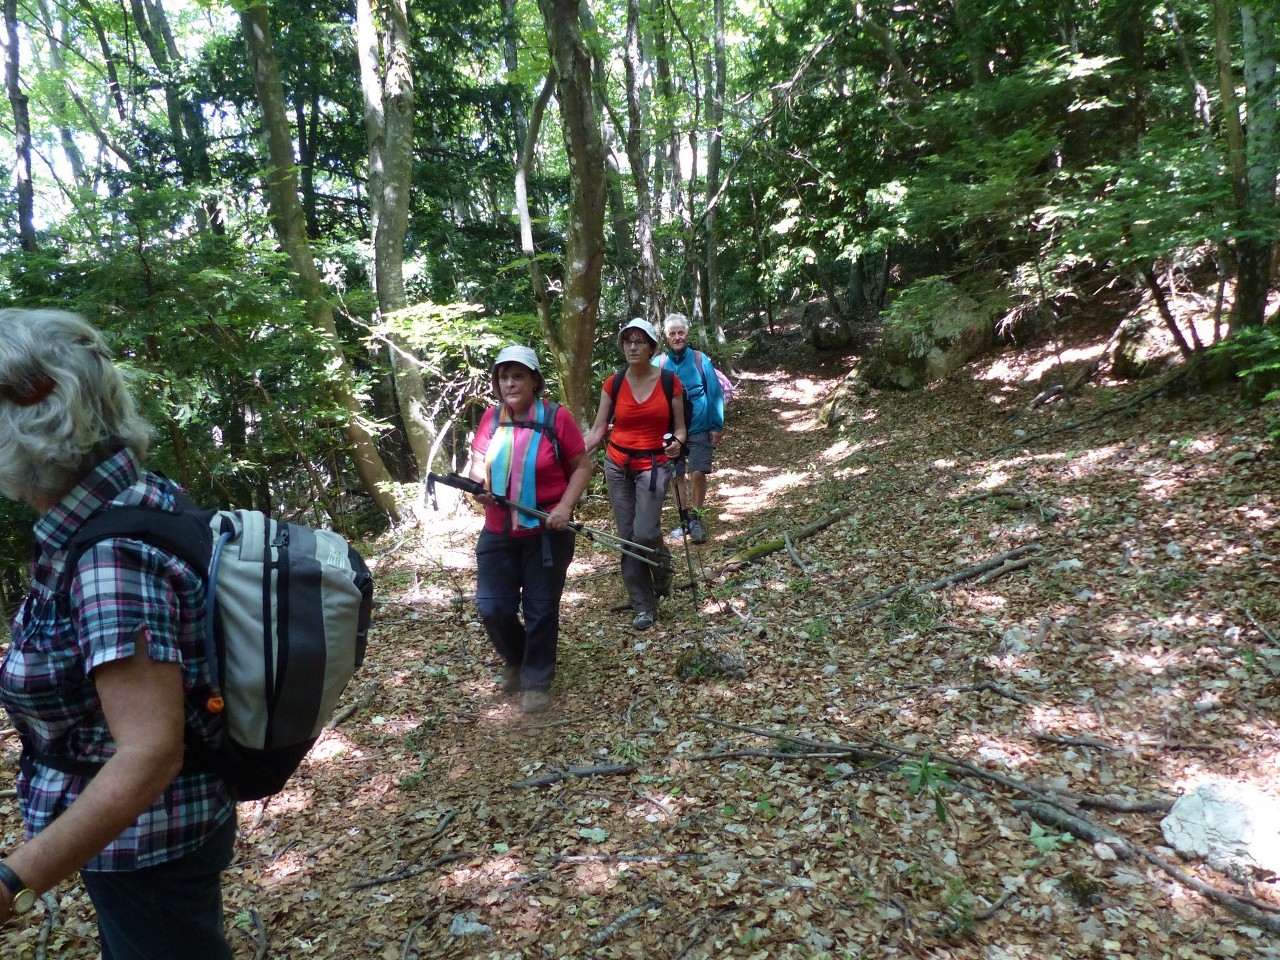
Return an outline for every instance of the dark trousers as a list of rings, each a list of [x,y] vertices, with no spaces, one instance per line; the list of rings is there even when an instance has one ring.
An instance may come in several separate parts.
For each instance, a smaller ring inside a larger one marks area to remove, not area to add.
[[[82,871],[81,877],[97,913],[103,960],[231,960],[232,953],[224,931],[221,874],[232,860],[236,828],[235,815],[213,832],[201,847],[175,860],[135,871],[123,872]]]
[[[513,537],[485,530],[481,532],[476,548],[477,568],[477,606],[480,617],[495,648],[506,664],[519,668],[522,689],[548,690],[555,676],[560,604],[568,567],[574,555],[575,537],[571,531],[545,531],[533,536]]]

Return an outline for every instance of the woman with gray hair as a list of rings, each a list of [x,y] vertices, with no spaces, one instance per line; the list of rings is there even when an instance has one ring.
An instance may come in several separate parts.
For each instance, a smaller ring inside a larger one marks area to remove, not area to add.
[[[0,492],[39,511],[31,589],[11,627],[12,641],[0,668],[0,698],[23,743],[17,794],[25,825],[25,841],[0,861],[0,924],[30,910],[38,896],[78,870],[96,911],[106,960],[230,960],[222,913],[221,874],[231,861],[235,836],[235,804],[217,775],[183,767],[185,725],[209,722],[184,708],[186,696],[210,681],[201,641],[204,612],[204,580],[185,563],[135,539],[111,538],[86,549],[74,570],[64,570],[68,542],[92,514],[126,503],[173,510],[176,486],[143,468],[149,433],[99,332],[75,314],[49,310],[0,310]]]

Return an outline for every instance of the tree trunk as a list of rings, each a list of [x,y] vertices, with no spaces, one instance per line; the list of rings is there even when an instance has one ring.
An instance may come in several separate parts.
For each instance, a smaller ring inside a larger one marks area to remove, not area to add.
[[[328,302],[305,231],[305,223],[298,194],[297,177],[283,89],[272,44],[267,6],[262,1],[248,4],[240,13],[248,58],[262,113],[264,137],[268,152],[268,165],[264,175],[272,219],[281,245],[294,272],[299,292],[311,321],[327,335],[336,373],[332,388],[348,415],[345,431],[362,484],[382,512],[395,523],[401,518],[391,486],[392,480],[363,422],[363,412],[346,381],[347,367],[332,310]]]
[[[1231,324],[1233,329],[1263,325],[1271,277],[1272,245],[1266,225],[1270,224],[1276,205],[1277,151],[1276,132],[1276,40],[1274,17],[1269,7],[1262,3],[1242,3],[1240,7],[1243,43],[1247,138],[1245,142],[1245,203],[1240,224],[1246,234],[1237,242],[1236,255],[1238,265],[1237,286]]]
[[[553,69],[548,75],[533,105],[527,124],[524,129],[524,137],[515,170],[515,196],[520,228],[522,254],[528,262],[532,291],[541,327],[545,331],[553,328],[545,282],[536,257],[527,189],[528,180],[534,161],[536,147],[546,106],[555,88],[555,74]]]
[[[640,0],[627,0],[626,42],[624,60],[626,101],[628,122],[625,143],[633,185],[637,198],[635,233],[641,285],[648,318],[659,325],[665,312],[665,297],[661,290],[661,279],[654,238],[653,207],[648,168],[649,139],[645,132],[646,113],[641,95],[640,72],[643,62],[643,53],[639,36]]]
[[[546,26],[549,51],[557,76],[556,93],[560,106],[570,179],[570,215],[565,240],[563,295],[559,324],[546,334],[559,366],[563,402],[582,422],[586,421],[592,376],[591,358],[598,315],[604,250],[604,218],[606,194],[603,143],[593,97],[591,57],[581,37],[579,0],[537,0]]]
[[[17,0],[4,0],[4,42],[6,90],[13,114],[17,164],[15,172],[18,212],[20,246],[28,253],[38,250],[34,222],[34,193],[31,160],[31,140],[28,99],[21,87],[19,71],[21,50],[18,39]]]
[[[413,119],[415,98],[411,58],[408,12],[405,0],[388,0],[375,11],[371,0],[357,0],[357,41],[364,98],[364,116],[369,155],[369,196],[373,230],[376,294],[383,319],[407,306],[403,264],[412,176]],[[419,479],[424,479],[431,468],[430,455],[436,435],[422,374],[403,338],[389,330],[392,347],[389,353],[401,418],[418,467]]]
[[[708,103],[708,119],[709,133],[706,185],[707,208],[704,220],[704,232],[706,255],[707,315],[710,330],[718,336],[723,336],[723,316],[719,272],[719,237],[717,211],[714,202],[720,188],[724,106],[726,83],[725,23],[724,0],[713,0],[713,48],[714,52],[712,93]]]

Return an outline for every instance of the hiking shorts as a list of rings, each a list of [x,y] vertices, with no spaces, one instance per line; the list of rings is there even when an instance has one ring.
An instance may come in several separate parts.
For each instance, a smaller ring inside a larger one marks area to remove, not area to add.
[[[687,442],[687,454],[676,461],[675,466],[675,475],[681,477],[685,475],[686,471],[705,474],[711,472],[714,449],[708,431],[702,431],[689,435]]]

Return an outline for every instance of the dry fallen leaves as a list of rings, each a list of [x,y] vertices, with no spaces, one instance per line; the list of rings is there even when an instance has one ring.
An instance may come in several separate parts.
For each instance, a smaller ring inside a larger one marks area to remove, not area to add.
[[[1279,755],[1280,530],[1274,450],[1263,442],[1264,418],[1219,396],[1168,398],[996,455],[1008,442],[1095,412],[1133,387],[1090,388],[1068,404],[1022,413],[1039,389],[1006,363],[1002,376],[955,378],[920,393],[864,397],[861,418],[843,435],[806,426],[817,397],[846,371],[836,362],[806,370],[745,374],[710,493],[713,540],[692,555],[695,572],[716,574],[741,549],[851,507],[851,515],[702,587],[697,611],[688,592],[667,600],[656,629],[632,634],[613,558],[581,543],[565,599],[554,711],[530,718],[497,691],[493,658],[467,597],[476,516],[455,506],[375,547],[382,600],[370,658],[347,697],[370,701],[329,733],[284,795],[244,808],[238,858],[225,887],[238,958],[577,957],[929,957],[933,958],[1252,957],[1275,955],[1278,941],[1142,859],[1123,859],[1109,842],[1082,841],[1016,810],[1020,783],[1053,797],[1109,798],[1113,807],[1073,806],[1105,830],[1165,857],[1157,811],[1124,812],[1212,773],[1272,787]],[[80,888],[67,883],[43,948],[39,920],[0,933],[4,956],[94,957],[90,913]],[[747,677],[683,684],[671,672],[679,655],[702,646],[742,656]],[[974,564],[1034,545],[1039,559],[990,579],[919,589]],[[1280,913],[1277,885],[1265,876],[1239,884],[1183,863],[1191,875]],[[607,528],[607,505],[596,495],[579,518]],[[10,841],[20,828],[9,800],[0,811]]]

